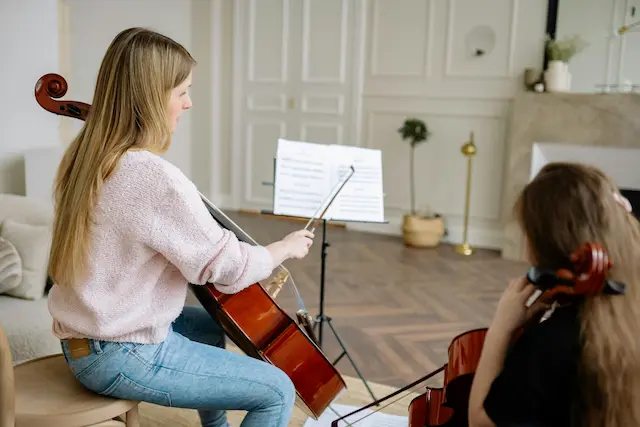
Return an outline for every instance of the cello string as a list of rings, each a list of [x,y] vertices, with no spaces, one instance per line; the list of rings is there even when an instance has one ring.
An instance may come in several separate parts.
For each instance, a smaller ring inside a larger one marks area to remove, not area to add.
[[[331,405],[329,405],[329,409],[336,415],[340,417],[341,416],[343,416],[335,410]],[[352,427],[352,424],[347,421],[344,421],[348,427]]]
[[[299,308],[305,311],[306,313],[306,307],[305,309],[304,304],[300,295],[297,287],[290,273],[286,281],[290,281],[292,287],[294,291],[294,293],[299,305]]]
[[[255,245],[259,245],[254,239],[210,201],[200,192],[198,193],[206,206],[210,211],[213,210],[218,216],[218,221],[222,222],[225,227],[236,234],[240,239]],[[306,308],[301,297],[290,272],[287,268],[280,264],[278,267],[285,271],[288,275],[287,281],[290,281],[300,308],[306,312]]]
[[[315,222],[311,232],[314,232],[318,222],[325,214],[339,193],[355,172],[353,165],[349,165],[349,171],[334,187],[328,196],[318,208],[304,228],[306,230],[313,221]],[[254,239],[218,208],[200,192],[198,193],[207,207],[215,211],[215,213],[221,217],[226,224],[228,229],[232,229],[246,241],[258,245]],[[278,266],[287,273],[287,278],[286,282],[290,282],[300,309],[307,313],[306,308],[296,285],[289,270],[282,265]],[[321,210],[322,212],[316,219],[316,217]]]
[[[377,404],[378,405],[382,402],[390,399],[396,395],[402,395],[398,398],[378,409],[372,412],[375,413],[400,400],[408,395],[410,390],[412,390],[419,385],[425,383],[425,382],[446,369],[447,364],[445,364],[425,376],[402,388],[388,395],[352,412],[343,416],[338,419],[333,421],[334,423],[371,407]],[[357,422],[371,415],[370,414],[356,421]]]
[[[388,403],[381,407],[374,410],[368,414],[361,417],[361,418],[357,419],[351,423],[343,419],[339,421],[345,421],[348,426],[352,426],[357,423],[358,423],[367,418],[386,408],[407,397],[411,393],[414,388],[418,387],[418,385],[414,385],[416,386],[410,388],[404,392],[406,394],[400,394],[400,396],[394,400],[392,400]],[[337,411],[332,411],[335,413]],[[426,381],[429,379],[425,380]],[[341,414],[336,414],[339,415]]]

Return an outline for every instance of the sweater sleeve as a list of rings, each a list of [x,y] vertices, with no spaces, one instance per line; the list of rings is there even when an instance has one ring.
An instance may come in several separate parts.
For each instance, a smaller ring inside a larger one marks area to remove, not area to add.
[[[265,247],[253,245],[240,241],[234,233],[221,227],[206,208],[193,184],[185,178],[169,177],[163,200],[154,210],[152,227],[146,243],[176,266],[189,282],[195,284],[212,283],[222,293],[236,293],[250,285],[266,278],[273,272],[274,260]]]

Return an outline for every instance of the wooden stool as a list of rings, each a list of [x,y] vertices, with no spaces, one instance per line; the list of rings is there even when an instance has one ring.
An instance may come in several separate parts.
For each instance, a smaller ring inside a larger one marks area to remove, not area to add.
[[[113,427],[117,426],[138,427],[138,402],[121,400],[100,395],[85,388],[73,375],[62,354],[53,355],[31,360],[13,367],[9,343],[4,331],[0,324],[0,427]]]

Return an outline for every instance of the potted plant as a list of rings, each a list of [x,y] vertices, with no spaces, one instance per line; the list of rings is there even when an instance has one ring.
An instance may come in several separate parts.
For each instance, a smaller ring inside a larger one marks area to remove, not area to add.
[[[569,91],[571,82],[571,75],[568,68],[568,62],[588,45],[577,35],[558,40],[553,39],[547,36],[545,46],[548,59],[547,69],[544,74],[545,86],[547,91],[552,92],[565,92]]]
[[[410,212],[404,215],[402,228],[404,241],[407,246],[424,247],[433,247],[438,246],[444,233],[444,222],[439,214],[420,213],[416,210],[415,195],[415,150],[417,145],[427,141],[431,135],[424,121],[416,118],[407,118],[398,130],[403,140],[410,142],[410,162],[409,166],[410,180]]]

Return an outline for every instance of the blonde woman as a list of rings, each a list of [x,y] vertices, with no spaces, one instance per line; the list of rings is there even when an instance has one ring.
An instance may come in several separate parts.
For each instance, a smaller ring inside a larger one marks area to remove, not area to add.
[[[54,334],[61,339],[62,348],[74,376],[87,388],[109,396],[199,410],[202,426],[214,427],[228,426],[225,409],[248,410],[242,427],[285,427],[289,421],[296,394],[292,382],[280,369],[256,359],[226,351],[223,329],[201,308],[183,307],[189,284],[213,283],[223,293],[234,293],[269,276],[277,265],[289,258],[303,258],[307,253],[314,235],[306,231],[295,232],[268,246],[252,246],[238,241],[235,235],[219,226],[205,208],[194,185],[178,169],[159,156],[168,149],[171,137],[184,111],[192,107],[189,90],[195,60],[180,44],[155,32],[135,27],[119,33],[108,47],[99,71],[91,110],[81,131],[66,151],[59,168],[55,190],[56,205],[49,273],[55,283],[48,296]]]
[[[640,425],[640,407],[637,396],[640,389],[640,323],[639,277],[640,241],[639,226],[626,199],[620,195],[614,183],[598,169],[581,164],[555,163],[546,165],[521,193],[514,209],[528,244],[530,264],[554,269],[571,268],[570,254],[584,242],[602,243],[615,265],[608,276],[627,285],[626,295],[607,295],[585,298],[576,303],[555,308],[547,320],[537,324],[535,320],[548,306],[541,304],[526,310],[525,303],[535,288],[523,278],[513,281],[504,292],[487,335],[479,365],[473,383],[469,406],[469,423],[471,427],[491,426],[568,427],[627,427]],[[534,323],[510,346],[514,332],[528,320]]]

